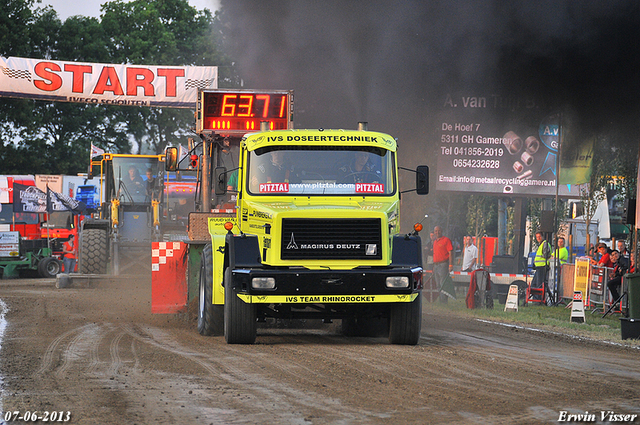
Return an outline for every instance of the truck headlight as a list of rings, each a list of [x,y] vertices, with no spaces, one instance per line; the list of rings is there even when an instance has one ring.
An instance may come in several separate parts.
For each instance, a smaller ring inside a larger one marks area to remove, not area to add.
[[[253,277],[251,285],[253,289],[274,289],[275,287],[275,279],[271,277]]]
[[[392,276],[386,278],[386,286],[389,288],[408,288],[409,286],[409,278],[405,276]]]

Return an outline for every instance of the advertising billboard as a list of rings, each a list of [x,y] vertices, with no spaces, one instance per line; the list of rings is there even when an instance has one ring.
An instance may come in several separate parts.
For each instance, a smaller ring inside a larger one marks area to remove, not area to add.
[[[478,96],[459,94],[448,94],[444,100],[442,111],[437,122],[439,139],[436,182],[436,190],[445,191],[476,192],[534,197],[556,196],[557,175],[560,167],[559,149],[563,130],[561,113],[545,106],[534,99],[524,98],[506,98],[496,95]],[[558,187],[559,196],[579,198],[578,188],[574,185],[563,184]]]

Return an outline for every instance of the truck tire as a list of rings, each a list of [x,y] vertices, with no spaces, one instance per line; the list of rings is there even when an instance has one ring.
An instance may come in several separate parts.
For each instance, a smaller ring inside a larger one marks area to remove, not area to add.
[[[223,335],[224,311],[224,305],[216,305],[212,303],[213,289],[213,261],[212,248],[211,244],[207,244],[204,248],[202,252],[199,282],[199,301],[198,324],[198,332],[202,335],[208,336],[213,335]]]
[[[411,345],[415,345],[418,343],[420,336],[422,316],[422,297],[419,293],[418,296],[413,302],[407,303],[395,303],[391,305],[390,317],[389,338],[390,343],[394,344]]]
[[[38,266],[38,273],[40,277],[45,278],[52,278],[56,277],[56,275],[60,273],[62,268],[62,263],[56,258],[50,257],[46,257],[39,261]]]
[[[106,230],[102,229],[85,229],[82,231],[80,257],[80,264],[81,268],[80,273],[89,274],[107,274],[108,252],[108,238]]]
[[[226,342],[230,344],[251,344],[255,342],[257,326],[256,321],[256,306],[252,304],[248,304],[242,301],[237,295],[238,291],[238,287],[232,287],[231,280],[231,268],[226,268],[224,274],[225,299],[224,312],[224,334]]]

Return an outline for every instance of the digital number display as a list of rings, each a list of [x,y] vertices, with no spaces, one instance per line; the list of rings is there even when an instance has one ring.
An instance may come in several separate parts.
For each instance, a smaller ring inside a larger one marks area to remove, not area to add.
[[[276,130],[291,128],[291,120],[293,104],[292,91],[261,91],[239,90],[204,90],[199,93],[197,109],[197,130],[212,130],[224,135],[229,134],[243,134],[248,132],[260,130],[260,122],[265,121],[269,122],[269,129]]]

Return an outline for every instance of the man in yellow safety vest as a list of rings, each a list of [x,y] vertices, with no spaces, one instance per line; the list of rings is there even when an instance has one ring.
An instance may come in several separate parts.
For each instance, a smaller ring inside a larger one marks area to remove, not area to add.
[[[551,255],[551,245],[545,240],[542,232],[538,231],[535,235],[538,246],[534,260],[534,265],[535,273],[531,285],[534,288],[545,288],[545,295],[546,293],[547,274],[549,267],[549,259]]]
[[[552,255],[553,258],[558,258],[559,262],[560,267],[561,266],[566,263],[567,263],[568,259],[568,251],[566,247],[565,246],[565,241],[564,237],[559,237],[557,241],[556,249],[555,249],[553,254]]]

